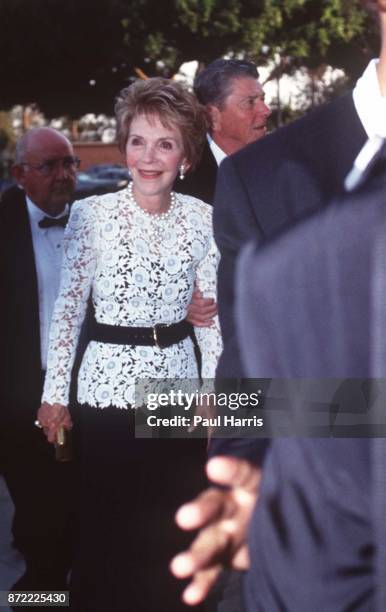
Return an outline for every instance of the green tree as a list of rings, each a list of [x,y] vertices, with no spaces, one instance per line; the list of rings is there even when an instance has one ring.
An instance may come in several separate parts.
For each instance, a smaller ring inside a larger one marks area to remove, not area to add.
[[[300,67],[305,67],[313,71],[321,70],[323,66],[327,64],[345,71],[350,81],[356,79],[362,72],[369,59],[377,55],[379,43],[378,36],[378,26],[373,17],[368,14],[363,10],[361,1],[337,0],[294,0],[287,14],[282,14],[282,27],[276,31],[271,41],[271,49],[279,53],[281,57],[281,70],[285,73],[290,73]]]
[[[195,60],[206,63],[227,53],[241,55],[262,64],[279,52],[282,60],[276,69],[289,73],[300,65],[315,69],[325,62],[343,68],[354,78],[377,48],[376,29],[371,19],[362,11],[360,0],[68,0],[0,0],[0,108],[8,108],[11,104],[36,102],[48,116],[66,114],[76,117],[88,111],[112,113],[114,95],[135,76],[135,68],[150,76],[161,74],[167,76],[173,75],[183,61]]]
[[[358,75],[370,56],[376,54],[378,45],[377,25],[363,10],[361,0],[162,0],[143,0],[134,3],[122,0],[121,5],[122,13],[127,12],[124,22],[126,32],[125,43],[129,49],[134,51],[137,64],[148,69],[151,74],[161,71],[169,77],[182,61],[195,60],[204,63],[227,53],[249,57],[261,65],[279,53],[283,59],[282,70],[288,73],[301,65],[314,69],[326,63],[343,68],[354,77]]]

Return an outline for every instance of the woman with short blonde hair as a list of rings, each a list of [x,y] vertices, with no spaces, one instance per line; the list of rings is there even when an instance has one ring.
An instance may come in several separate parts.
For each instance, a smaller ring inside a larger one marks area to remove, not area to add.
[[[150,612],[180,609],[178,593],[168,570],[168,562],[178,545],[172,546],[174,509],[196,491],[185,481],[192,478],[199,465],[188,468],[192,447],[187,440],[143,440],[134,438],[134,418],[136,402],[136,383],[142,379],[198,379],[197,364],[186,318],[195,283],[207,297],[216,297],[216,273],[219,257],[213,238],[211,206],[193,197],[174,193],[172,189],[177,173],[181,177],[198,161],[206,131],[205,112],[190,92],[181,84],[155,77],[146,81],[137,81],[120,93],[116,103],[119,142],[133,180],[126,189],[116,193],[91,197],[73,204],[65,235],[61,286],[52,321],[47,372],[39,419],[52,442],[60,426],[69,427],[68,401],[70,376],[80,330],[91,295],[96,315],[78,376],[78,398],[82,414],[82,458],[83,496],[80,556],[73,573],[72,609],[81,612],[117,612],[126,609]],[[221,347],[221,337],[217,317],[213,326],[194,328],[202,356],[202,376],[213,379]]]

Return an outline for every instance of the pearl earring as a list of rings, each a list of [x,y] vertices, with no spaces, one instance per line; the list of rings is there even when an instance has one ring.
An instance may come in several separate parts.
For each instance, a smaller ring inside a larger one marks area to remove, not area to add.
[[[183,180],[185,176],[185,168],[184,164],[181,164],[179,170],[179,176],[180,180]]]

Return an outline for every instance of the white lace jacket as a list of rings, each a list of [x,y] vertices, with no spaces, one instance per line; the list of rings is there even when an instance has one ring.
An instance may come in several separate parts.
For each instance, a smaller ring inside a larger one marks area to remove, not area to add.
[[[177,194],[176,205],[168,219],[159,221],[161,238],[155,239],[152,233],[154,221],[129,201],[127,189],[118,193],[96,196],[74,203],[64,238],[61,283],[52,321],[43,401],[68,404],[70,378],[80,330],[85,315],[88,299],[91,291],[97,322],[111,325],[134,326],[152,326],[157,323],[172,324],[185,318],[192,294],[195,280],[205,296],[216,297],[216,274],[219,257],[213,238],[211,206],[193,197]],[[164,350],[156,347],[118,345],[90,341],[83,359],[78,381],[78,401],[101,408],[112,405],[122,408],[134,406],[134,381],[139,378],[197,378],[197,368],[191,338],[186,339]],[[213,378],[222,345],[217,317],[214,325],[209,328],[196,328],[195,332],[202,354],[202,374],[204,378]]]

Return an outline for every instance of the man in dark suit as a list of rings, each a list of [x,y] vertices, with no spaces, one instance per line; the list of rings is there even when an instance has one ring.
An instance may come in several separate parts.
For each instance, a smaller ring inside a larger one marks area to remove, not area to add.
[[[372,62],[357,85],[353,94],[349,94],[238,153],[225,161],[221,168],[214,212],[215,232],[222,256],[220,265],[219,296],[220,318],[225,346],[218,370],[218,377],[241,378],[247,375],[241,362],[235,330],[234,305],[235,298],[234,281],[235,262],[241,246],[250,239],[258,239],[260,244],[286,229],[299,220],[321,209],[329,203],[332,196],[342,192],[344,180],[355,161],[355,172],[350,174],[350,181],[364,164],[364,158],[358,155],[369,136],[370,148],[376,147],[376,137],[384,134],[385,117],[381,110],[385,106],[383,96],[386,92],[386,2],[380,0],[369,4],[376,5],[381,23],[382,48],[379,62]],[[202,544],[209,541],[207,532],[197,546],[202,558],[191,565],[190,572],[202,569],[193,586],[192,600],[198,601],[206,592],[219,570],[219,552],[228,560],[240,552],[240,541],[231,535],[230,526],[227,538],[222,529],[214,547],[209,546],[204,555]],[[261,470],[239,460],[229,458],[213,460],[221,463],[220,475],[215,474],[215,479],[222,484],[231,484],[235,477],[237,498],[240,502],[237,485],[252,482],[255,491]],[[223,493],[209,491],[210,499],[205,496],[185,523],[199,527],[229,515]],[[266,446],[235,441],[233,445],[213,444],[213,451],[247,457],[261,465]],[[236,532],[236,523],[241,523],[236,515],[232,529]],[[229,546],[229,537],[236,547]],[[230,506],[235,508],[235,498]]]
[[[260,138],[266,134],[266,126],[270,111],[264,101],[264,95],[262,87],[258,80],[259,75],[255,65],[247,60],[219,59],[211,63],[198,74],[194,82],[194,91],[200,103],[206,107],[208,116],[209,130],[202,157],[197,167],[185,177],[177,179],[175,186],[176,191],[197,197],[210,204],[213,204],[218,167],[224,158]]]
[[[211,566],[212,576],[218,567],[219,551],[227,551],[234,566],[249,569],[245,582],[246,610],[307,612],[314,607],[325,612],[338,610],[383,611],[386,605],[385,571],[386,547],[386,440],[351,437],[352,423],[339,413],[341,439],[306,437],[274,438],[267,453],[261,483],[258,468],[229,459],[224,473],[224,459],[215,459],[209,470],[216,483],[232,485],[230,490],[206,492],[199,502],[180,510],[179,521],[182,526],[196,527],[205,513],[211,529],[201,534],[189,553],[175,560],[177,572],[184,578],[197,563]],[[299,395],[302,391],[301,423],[315,415],[315,403],[328,405],[333,402],[338,378],[354,378],[357,394],[355,403],[360,402],[359,392],[365,378],[386,378],[386,317],[384,307],[386,296],[386,210],[384,204],[386,181],[386,150],[384,146],[380,163],[372,169],[372,177],[353,195],[342,199],[263,248],[247,247],[237,268],[237,318],[242,359],[246,374],[252,378],[264,375],[289,381],[296,379],[296,393],[288,399],[286,409],[297,408],[291,419],[299,418]],[[377,380],[370,396],[372,408],[362,412],[363,426],[360,431],[385,433],[385,382]],[[192,604],[205,583],[200,574],[185,595]],[[237,529],[249,522],[249,556]],[[381,412],[375,415],[375,406],[381,407]],[[251,517],[258,489],[258,501]]]
[[[241,352],[246,374],[251,378],[263,375],[281,379],[309,379],[289,386],[287,410],[293,409],[292,422],[303,426],[317,424],[315,409],[336,405],[330,427],[339,431],[340,439],[312,437],[275,438],[265,459],[258,503],[251,520],[249,545],[251,565],[246,582],[247,610],[280,610],[282,605],[290,612],[307,612],[315,602],[320,610],[375,610],[375,585],[384,603],[378,610],[385,609],[384,566],[375,581],[375,572],[385,544],[386,521],[378,522],[386,512],[384,481],[380,510],[374,501],[379,494],[379,482],[376,476],[377,467],[372,464],[372,444],[385,448],[385,440],[353,437],[375,431],[375,435],[384,435],[384,408],[379,422],[372,418],[375,401],[384,406],[386,388],[384,382],[376,384],[378,397],[366,391],[372,377],[386,378],[385,348],[386,318],[384,308],[386,281],[386,213],[384,205],[386,165],[383,158],[381,178],[374,178],[354,195],[339,202],[262,248],[244,253],[237,274],[237,315]],[[345,379],[344,384],[353,388],[348,405],[338,399],[342,381],[334,379]]]
[[[218,167],[224,158],[260,138],[266,134],[266,126],[270,111],[264,101],[264,95],[262,87],[258,80],[259,75],[255,64],[246,60],[218,59],[211,63],[196,76],[194,83],[194,91],[200,103],[206,107],[208,116],[209,130],[201,159],[197,167],[184,176],[183,172],[175,183],[175,191],[196,197],[210,204],[214,202],[214,197]],[[192,330],[192,335],[199,367],[201,363],[200,353]],[[199,305],[203,299],[201,292],[197,289],[194,295]]]
[[[354,166],[354,171],[363,164],[363,156],[358,156],[368,138],[370,151],[377,147],[377,138],[385,133],[386,116],[375,110],[385,108],[384,99],[386,91],[386,9],[383,1],[370,3],[377,9],[381,27],[382,46],[379,60],[372,60],[353,91],[243,149],[224,161],[219,173],[213,219],[215,236],[221,255],[218,279],[218,293],[219,315],[224,344],[217,371],[218,379],[245,379],[235,332],[234,303],[234,278],[235,262],[241,247],[250,240],[257,240],[261,244],[270,240],[302,219],[322,209],[330,203],[333,197],[343,193],[345,178]],[[213,442],[212,453],[222,452],[222,442]],[[262,380],[261,387],[264,393],[267,381]],[[261,444],[261,456],[265,451],[265,445]]]
[[[0,206],[2,311],[2,370],[4,375],[1,386],[0,419],[0,466],[15,506],[13,532],[15,545],[22,553],[26,562],[26,571],[14,586],[14,590],[65,590],[73,553],[73,536],[75,528],[75,491],[74,466],[72,462],[62,463],[56,461],[53,447],[47,443],[43,434],[34,424],[41,397],[47,351],[48,334],[53,305],[58,290],[63,232],[68,215],[68,206],[74,192],[76,172],[79,163],[68,140],[58,132],[50,128],[39,128],[28,131],[18,142],[13,172],[18,185],[4,194]]]
[[[214,213],[215,236],[221,253],[218,287],[219,312],[224,341],[224,349],[217,372],[220,377],[242,376],[242,372],[235,335],[233,310],[234,298],[234,264],[240,249],[248,240],[257,239],[261,242],[271,238],[307,215],[315,212],[326,206],[331,197],[342,192],[344,180],[366,140],[366,132],[355,109],[352,92],[328,105],[322,107],[303,118],[279,130],[223,161],[219,176]]]

